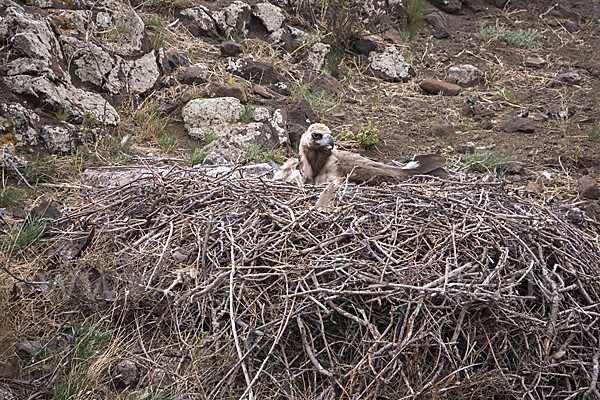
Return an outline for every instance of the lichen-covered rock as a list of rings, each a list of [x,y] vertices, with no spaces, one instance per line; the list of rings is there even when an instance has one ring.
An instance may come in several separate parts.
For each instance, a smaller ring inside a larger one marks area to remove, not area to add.
[[[227,70],[232,73],[258,84],[269,84],[281,82],[283,79],[279,73],[274,68],[272,64],[254,61],[253,59],[247,58],[240,58],[228,57],[228,63]]]
[[[112,374],[115,386],[121,389],[134,385],[139,381],[140,375],[139,370],[136,364],[132,360],[123,359],[118,362],[115,367]]]
[[[248,34],[251,17],[251,9],[249,5],[241,1],[236,0],[230,6],[218,11],[212,12],[211,15],[219,30],[226,35],[230,34],[232,31],[244,34]]]
[[[405,61],[404,57],[400,54],[396,48],[389,45],[383,53],[371,52],[369,56],[369,60],[371,64],[371,68],[376,76],[388,81],[397,82],[407,82],[414,74],[412,67]]]
[[[192,35],[197,37],[202,36],[206,36],[214,38],[220,37],[217,30],[217,26],[210,14],[210,12],[205,6],[199,6],[197,7],[184,9],[179,12],[179,16]]]
[[[20,104],[16,103],[0,103],[0,149],[1,153],[0,164],[7,158],[18,160],[21,154],[27,153],[28,149],[38,144],[36,128],[40,125],[40,117],[34,112],[27,109]]]
[[[206,99],[198,99],[192,100],[185,105],[182,110],[182,115],[186,129],[191,136],[197,138],[204,139],[204,132],[212,126],[227,123],[240,122],[240,114],[245,110],[238,98],[224,97],[222,98]]]
[[[309,49],[308,57],[306,62],[310,68],[318,71],[322,69],[325,59],[327,55],[330,51],[330,45],[319,42],[312,45]]]
[[[82,143],[84,136],[75,126],[67,123],[64,123],[58,126],[45,126],[40,130],[40,136],[44,144],[45,148],[53,153],[61,154],[69,154],[75,151],[78,146]]]
[[[199,63],[193,65],[186,69],[183,79],[183,82],[187,84],[199,84],[207,82],[209,73],[208,68],[206,65]]]
[[[23,8],[15,4],[15,6],[7,8],[3,23],[10,27],[14,35],[10,38],[11,51],[22,58],[13,61],[9,64],[8,73],[14,75],[22,73],[45,75],[54,80],[59,80],[69,83],[70,79],[67,69],[67,64],[63,58],[60,45],[49,24],[42,15],[27,14]]]
[[[267,2],[262,2],[252,6],[252,15],[253,15],[260,20],[267,30],[269,32],[273,32],[281,28],[285,18],[281,8]]]
[[[116,126],[120,121],[120,117],[114,108],[99,94],[90,92],[77,88],[72,85],[65,85],[51,81],[45,77],[35,77],[27,75],[18,75],[5,78],[5,81],[9,90],[16,94],[29,96],[37,100],[40,104],[45,103],[50,105],[55,109],[70,109],[71,115],[82,121],[86,111],[93,113],[97,116],[98,120],[109,126]]]
[[[449,68],[448,73],[448,77],[452,78],[456,82],[453,82],[463,87],[467,87],[476,85],[480,83],[484,77],[484,73],[476,67],[472,65],[466,64],[465,65],[455,66]]]

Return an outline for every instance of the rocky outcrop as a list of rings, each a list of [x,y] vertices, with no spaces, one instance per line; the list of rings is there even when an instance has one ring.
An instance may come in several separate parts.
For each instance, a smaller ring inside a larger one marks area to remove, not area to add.
[[[99,126],[116,126],[121,120],[114,107],[98,92],[124,96],[146,93],[153,88],[160,74],[154,51],[142,20],[133,9],[111,0],[89,1],[83,0],[66,3],[59,7],[51,1],[38,0],[26,7],[10,0],[4,0],[0,6],[0,29],[8,44],[8,59],[2,70],[2,84],[12,102],[2,105],[2,118],[7,121],[2,130],[0,137],[4,152],[21,162],[21,156],[33,153],[35,147],[41,145],[53,153],[70,153],[81,143],[84,117],[96,118]],[[42,119],[36,107],[45,108]],[[47,115],[50,111],[60,118],[53,119]]]
[[[257,143],[261,144],[266,148],[288,147],[290,143],[286,128],[287,120],[287,112],[285,107],[275,108],[248,106],[244,107],[237,98],[227,97],[220,98],[191,100],[182,110],[182,116],[189,135],[195,138],[204,139],[207,132],[212,131],[239,149],[243,149],[248,146]],[[241,123],[243,113],[245,118],[245,123]]]

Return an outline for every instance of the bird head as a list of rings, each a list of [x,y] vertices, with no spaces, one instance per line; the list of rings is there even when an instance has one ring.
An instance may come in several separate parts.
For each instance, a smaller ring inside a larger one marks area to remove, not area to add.
[[[322,124],[312,124],[302,136],[300,143],[300,150],[317,150],[320,148],[327,148],[330,150],[334,148],[335,142],[330,130],[326,125]]]

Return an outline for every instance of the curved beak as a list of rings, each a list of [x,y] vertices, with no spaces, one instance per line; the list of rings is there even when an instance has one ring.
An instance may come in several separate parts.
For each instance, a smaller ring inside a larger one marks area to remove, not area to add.
[[[331,146],[332,150],[335,144],[334,139],[330,134],[324,134],[322,139],[320,140],[314,141],[318,144],[324,146]]]

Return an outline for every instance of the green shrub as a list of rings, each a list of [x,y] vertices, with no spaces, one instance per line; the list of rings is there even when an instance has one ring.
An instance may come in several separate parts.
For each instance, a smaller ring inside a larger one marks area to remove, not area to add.
[[[356,142],[358,146],[366,150],[372,149],[378,141],[378,137],[379,129],[375,126],[371,124],[369,120],[366,126],[363,122],[356,134],[349,132],[341,131],[342,138],[349,141]]]
[[[512,31],[502,26],[501,27],[491,26],[483,27],[480,32],[474,35],[485,42],[489,42],[497,40],[500,40],[513,45],[524,48],[531,49],[537,40],[543,38],[536,29],[530,29],[526,30],[520,29],[516,31]]]

